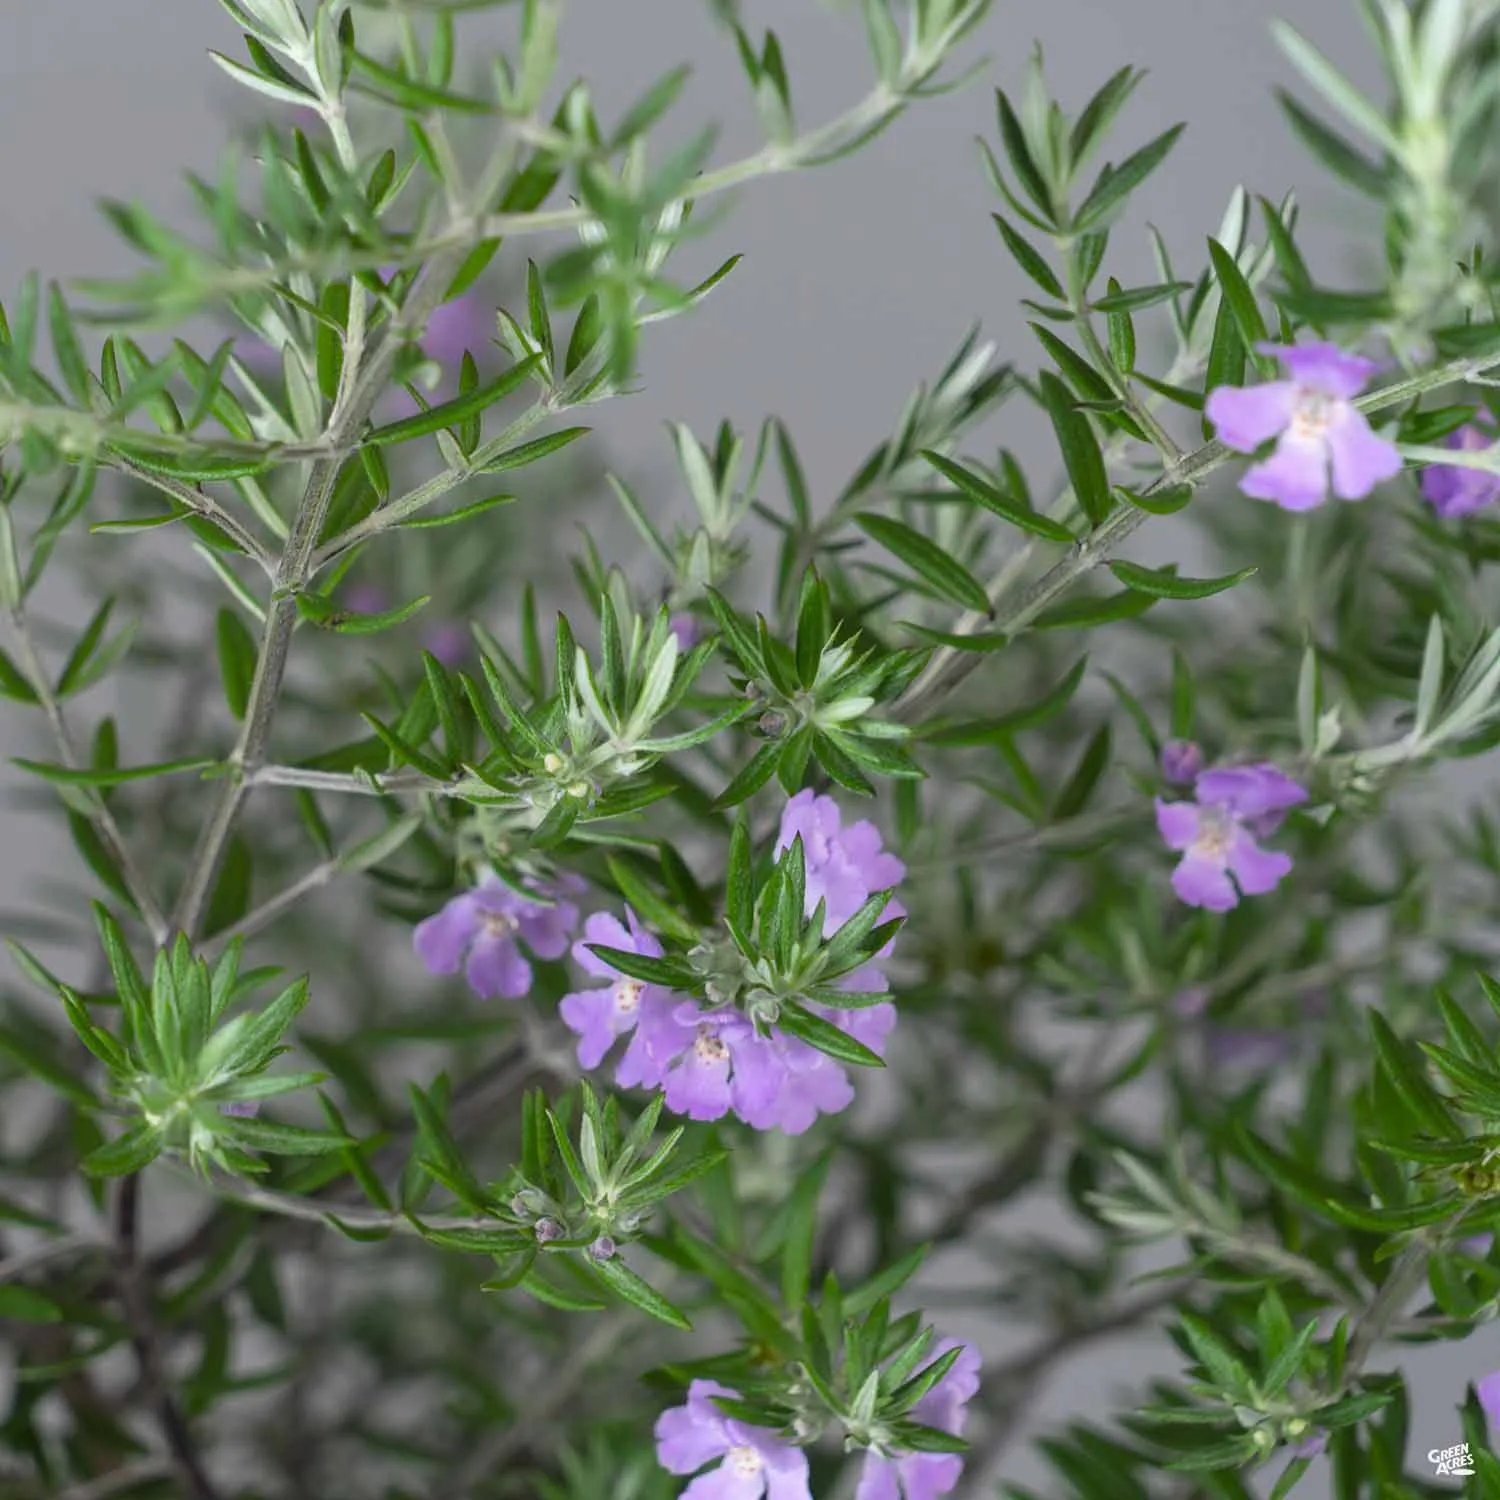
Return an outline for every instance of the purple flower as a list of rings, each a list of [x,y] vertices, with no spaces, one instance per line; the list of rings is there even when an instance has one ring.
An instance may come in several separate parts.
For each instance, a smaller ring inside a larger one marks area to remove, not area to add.
[[[1488,1258],[1494,1241],[1494,1233],[1492,1231],[1466,1237],[1458,1241],[1455,1248],[1467,1256],[1481,1260]]]
[[[635,1031],[643,1011],[670,1013],[674,1006],[672,993],[621,974],[586,945],[594,944],[657,959],[663,954],[660,942],[640,925],[634,913],[626,908],[628,929],[609,913],[593,913],[585,923],[583,939],[573,945],[573,959],[591,976],[612,981],[605,987],[575,992],[565,995],[558,1006],[562,1020],[579,1038],[577,1053],[581,1067],[595,1069],[620,1036]],[[616,1079],[625,1086],[658,1086],[663,1070],[648,1051],[644,1037],[634,1036]]]
[[[749,1425],[727,1417],[712,1401],[713,1396],[735,1397],[738,1393],[710,1380],[693,1380],[684,1405],[663,1412],[654,1427],[658,1461],[669,1473],[690,1475],[716,1459],[722,1460],[715,1468],[698,1476],[682,1493],[681,1500],[805,1500],[811,1500],[808,1465],[804,1451],[781,1441],[771,1429]]]
[[[752,1128],[797,1135],[809,1129],[819,1115],[837,1113],[852,1103],[855,1091],[843,1066],[825,1053],[731,1007],[705,1008],[652,986],[630,985],[580,946],[578,960],[596,976],[618,980],[613,987],[567,996],[562,1017],[581,1038],[578,1055],[585,1067],[597,1066],[617,1036],[635,1031],[615,1076],[621,1086],[661,1087],[667,1109],[699,1121],[717,1120],[732,1112]],[[809,916],[825,901],[825,935],[837,930],[874,891],[891,888],[905,875],[902,862],[882,850],[879,831],[864,821],[844,831],[837,803],[807,791],[792,798],[784,813],[778,852],[802,835],[806,869],[805,910]],[[808,1007],[880,1056],[897,1017],[893,1005],[880,1003],[854,1008]],[[627,911],[629,931],[609,917],[591,918],[588,940],[654,957],[662,950]],[[842,988],[867,994],[885,990],[887,980],[873,961],[839,980]],[[887,918],[904,914],[894,898],[885,909]]]
[[[800,834],[804,846],[806,910],[811,915],[820,900],[826,901],[825,937],[838,929],[877,891],[893,888],[903,880],[906,866],[894,855],[883,851],[881,835],[874,825],[864,819],[843,830],[840,810],[835,800],[806,789],[791,797],[783,813],[775,853],[782,854]],[[905,915],[905,908],[893,898],[882,913],[884,921]]]
[[[482,363],[495,316],[492,309],[486,309],[475,294],[468,293],[440,305],[430,316],[422,343],[427,356],[448,371],[456,371],[465,352],[473,353],[477,363]]]
[[[1500,475],[1470,468],[1450,465],[1437,465],[1425,468],[1420,482],[1423,495],[1431,503],[1439,518],[1450,519],[1464,516],[1479,510],[1500,495]],[[1475,452],[1489,450],[1495,443],[1495,434],[1475,424],[1467,424],[1447,436],[1445,446],[1455,450]]]
[[[855,1500],[932,1500],[953,1490],[963,1469],[962,1455],[941,1453],[913,1453],[884,1459],[871,1451],[866,1457]],[[918,1402],[909,1415],[912,1421],[958,1436],[963,1430],[967,1405],[979,1388],[980,1357],[974,1347],[947,1339],[932,1349],[934,1359],[954,1348],[962,1348],[962,1353],[934,1388]]]
[[[260,1101],[256,1100],[225,1101],[220,1106],[220,1113],[225,1116],[237,1118],[252,1118],[258,1115],[260,1107]]]
[[[1492,1427],[1500,1425],[1500,1371],[1495,1371],[1482,1377],[1475,1385],[1476,1394],[1488,1424]]]
[[[1307,1437],[1291,1445],[1290,1451],[1295,1458],[1312,1458],[1322,1453],[1327,1446],[1328,1436],[1327,1432],[1315,1430]]]
[[[681,611],[671,616],[669,622],[670,633],[676,638],[680,651],[685,653],[691,650],[703,636],[703,628],[701,622],[689,612]]]
[[[1172,784],[1191,785],[1202,770],[1203,759],[1200,747],[1192,741],[1172,739],[1163,746],[1160,757],[1160,770],[1165,780]]]
[[[1252,453],[1274,437],[1279,439],[1271,457],[1247,469],[1238,488],[1251,497],[1273,501],[1288,511],[1304,511],[1324,503],[1331,480],[1333,492],[1343,500],[1361,499],[1401,470],[1403,460],[1393,444],[1377,436],[1352,402],[1377,368],[1375,363],[1323,342],[1297,346],[1257,345],[1258,352],[1275,355],[1286,367],[1292,378],[1248,387],[1219,387],[1209,393],[1203,411],[1216,428],[1219,441],[1239,452]]]
[[[1270,764],[1208,770],[1195,780],[1195,802],[1155,800],[1158,829],[1167,846],[1183,855],[1171,879],[1174,890],[1185,904],[1225,912],[1238,904],[1240,896],[1268,893],[1292,870],[1292,859],[1284,853],[1263,851],[1256,841],[1278,827],[1287,809],[1307,800],[1308,792]]]
[[[446,621],[437,624],[427,631],[423,638],[423,643],[427,651],[445,667],[456,668],[466,660],[469,654],[471,643],[470,633],[462,623],[455,621]]]
[[[463,967],[470,986],[481,998],[520,998],[530,990],[532,969],[520,946],[521,941],[538,957],[551,960],[563,956],[580,913],[571,902],[559,898],[551,905],[525,897],[505,885],[496,874],[488,871],[478,887],[452,898],[440,912],[420,923],[414,931],[414,948],[432,974],[455,974]]]

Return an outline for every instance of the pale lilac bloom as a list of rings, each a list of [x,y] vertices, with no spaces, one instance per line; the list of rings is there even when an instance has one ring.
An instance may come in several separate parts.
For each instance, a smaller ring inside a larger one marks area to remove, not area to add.
[[[471,632],[459,621],[445,621],[437,624],[427,631],[423,638],[424,648],[445,667],[457,669],[468,657],[472,641]]]
[[[1188,785],[1193,783],[1202,770],[1203,759],[1200,747],[1192,741],[1172,739],[1163,746],[1160,757],[1160,770],[1165,780],[1174,784]]]
[[[735,1010],[702,1011],[693,1000],[672,1007],[645,1011],[637,1026],[645,1053],[659,1069],[665,1105],[671,1111],[697,1121],[717,1120],[732,1111],[754,1128],[768,1129],[777,1123],[777,1112],[787,1074],[785,1049],[791,1039],[761,1037],[747,1018]]]
[[[1475,1392],[1488,1423],[1492,1428],[1500,1425],[1500,1370],[1481,1377],[1475,1384]]]
[[[1445,519],[1462,517],[1483,508],[1500,494],[1500,475],[1476,469],[1451,465],[1435,465],[1424,469],[1420,483],[1422,492],[1438,516]],[[1486,451],[1495,445],[1496,433],[1471,423],[1448,435],[1444,444],[1451,449],[1473,452]]]
[[[680,651],[685,653],[692,650],[704,634],[702,623],[692,614],[682,610],[669,618],[669,632],[676,638]]]
[[[1166,802],[1158,798],[1155,805],[1158,829],[1167,846],[1183,856],[1172,876],[1173,889],[1184,903],[1214,911],[1226,911],[1237,905],[1241,895],[1261,895],[1274,889],[1293,867],[1289,855],[1262,850],[1256,841],[1277,829],[1287,809],[1308,800],[1308,792],[1269,763],[1218,769],[1200,774],[1195,785],[1195,801]]]
[[[1328,1440],[1328,1434],[1323,1431],[1314,1431],[1311,1435],[1291,1445],[1290,1451],[1295,1458],[1311,1458],[1320,1454],[1325,1450]]]
[[[1402,469],[1402,457],[1393,444],[1377,436],[1353,401],[1378,367],[1373,361],[1345,353],[1331,344],[1318,342],[1295,346],[1257,344],[1258,351],[1279,358],[1292,378],[1246,387],[1221,386],[1209,393],[1203,409],[1221,443],[1241,453],[1253,453],[1272,438],[1280,439],[1271,457],[1249,468],[1238,485],[1243,494],[1275,502],[1288,511],[1304,511],[1324,503],[1330,487],[1341,500],[1361,499]]]
[[[597,1068],[619,1037],[635,1031],[643,1010],[671,1009],[675,1000],[670,992],[622,974],[590,949],[590,945],[614,948],[648,958],[662,957],[662,944],[641,926],[633,911],[626,909],[627,926],[608,913],[594,913],[587,918],[582,939],[573,945],[573,958],[588,974],[610,982],[603,987],[569,993],[559,1003],[562,1021],[579,1037],[577,1052],[580,1065],[586,1069]],[[622,1086],[657,1086],[663,1070],[648,1050],[643,1038],[635,1034],[620,1067]]]
[[[811,915],[820,900],[826,901],[825,937],[837,930],[877,891],[893,888],[903,880],[906,868],[899,858],[883,850],[881,835],[873,824],[863,819],[844,830],[839,806],[832,797],[816,795],[810,788],[793,795],[784,810],[775,851],[779,856],[801,835],[804,850],[806,909]],[[883,921],[905,916],[905,908],[893,897],[881,916]]]
[[[953,1490],[964,1468],[962,1454],[919,1452],[885,1459],[870,1451],[866,1457],[855,1500],[932,1500]],[[936,1386],[917,1402],[910,1414],[911,1421],[958,1436],[962,1433],[968,1405],[979,1388],[980,1357],[973,1347],[954,1340],[943,1340],[930,1352],[933,1360],[955,1348],[964,1350]]]
[[[706,1009],[647,988],[638,996],[633,1038],[616,1078],[623,1086],[661,1087],[667,1109],[695,1120],[711,1121],[732,1113],[753,1128],[799,1135],[819,1117],[846,1109],[856,1094],[842,1063],[771,1025],[763,1034],[746,1015],[732,1008]],[[808,916],[826,902],[825,936],[835,931],[875,892],[893,886],[905,875],[903,863],[882,849],[879,831],[865,821],[843,830],[837,803],[806,790],[791,799],[783,815],[778,853],[802,836],[806,869],[805,908]],[[808,1007],[881,1056],[897,1016],[893,1005],[882,1003],[858,1008]],[[582,1000],[574,998],[569,1026],[592,1033],[588,1056],[604,1057],[608,991],[597,991],[586,1019]],[[877,964],[868,963],[839,981],[844,989],[866,993],[884,991],[887,983]],[[638,930],[619,929],[608,947],[653,940]],[[883,913],[888,919],[905,913],[894,899]]]
[[[258,1115],[260,1107],[260,1101],[256,1100],[227,1101],[220,1105],[220,1113],[225,1116],[237,1118],[252,1118]]]
[[[1488,1258],[1494,1241],[1494,1232],[1490,1231],[1466,1237],[1457,1242],[1456,1248],[1469,1257],[1482,1260]]]
[[[656,1424],[655,1435],[658,1463],[671,1474],[690,1475],[718,1459],[718,1466],[697,1476],[682,1493],[681,1500],[811,1500],[807,1458],[803,1451],[782,1441],[774,1431],[733,1420],[712,1403],[712,1396],[735,1397],[738,1393],[711,1380],[693,1380],[684,1405],[663,1411]]]
[[[463,967],[470,987],[482,998],[520,998],[529,992],[533,972],[521,944],[541,959],[554,960],[564,955],[579,916],[577,907],[561,897],[550,904],[527,898],[508,887],[492,872],[488,872],[478,886],[451,899],[442,910],[415,927],[414,949],[432,974],[455,974]]]

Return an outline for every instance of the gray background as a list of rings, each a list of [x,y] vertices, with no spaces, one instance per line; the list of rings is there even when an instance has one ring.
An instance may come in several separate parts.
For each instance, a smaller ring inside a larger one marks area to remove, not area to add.
[[[1274,199],[1293,187],[1304,204],[1303,244],[1315,268],[1337,285],[1372,225],[1366,209],[1325,183],[1296,148],[1273,103],[1273,86],[1294,84],[1270,37],[1268,0],[1057,0],[1026,7],[1001,0],[968,51],[990,55],[990,68],[962,94],[922,104],[869,149],[826,170],[752,185],[710,245],[691,249],[708,264],[735,250],[747,257],[738,272],[694,315],[647,331],[641,368],[644,393],[591,414],[612,465],[628,473],[657,472],[671,488],[654,498],[684,507],[670,474],[663,421],[684,420],[705,438],[723,416],[751,433],[766,413],[790,419],[812,487],[826,500],[890,428],[913,384],[934,375],[976,318],[1006,357],[1034,368],[1037,356],[1016,299],[1030,290],[997,241],[973,136],[994,136],[993,83],[1016,89],[1033,39],[1044,45],[1053,93],[1075,112],[1103,78],[1127,61],[1151,70],[1119,128],[1117,151],[1129,150],[1181,118],[1191,129],[1116,234],[1109,267],[1128,286],[1152,274],[1143,223],[1155,222],[1179,263],[1195,272],[1235,182]],[[7,207],[0,247],[0,296],[30,267],[58,277],[123,269],[116,243],[91,206],[95,197],[138,198],[169,213],[182,209],[181,168],[212,174],[234,92],[204,56],[209,46],[236,53],[239,38],[213,0],[11,0],[0,19],[0,179]],[[693,0],[575,0],[563,24],[563,73],[589,77],[606,123],[672,63],[691,59],[696,71],[679,111],[685,121],[723,120],[717,160],[739,156],[759,144],[757,124],[730,44]],[[752,29],[774,26],[783,41],[802,127],[818,124],[862,95],[870,73],[856,16],[795,0],[745,6]],[[1482,1335],[1454,1352],[1437,1347],[1414,1359],[1414,1451],[1452,1443],[1463,1382],[1500,1363],[1500,1341]],[[1047,1424],[1074,1412],[1103,1416],[1120,1381],[1138,1379],[1147,1361],[1168,1367],[1159,1345],[1123,1338],[1091,1350],[1055,1377],[1036,1419]],[[73,857],[48,822],[0,821],[0,909],[33,904],[38,877]],[[1351,0],[1303,0],[1290,18],[1360,84],[1372,83],[1376,65]],[[1044,451],[1015,407],[994,428],[1026,458]],[[10,705],[0,711],[0,754],[17,753],[32,732]],[[1007,1478],[1037,1482],[1046,1471],[1018,1445],[1005,1461]],[[988,1354],[1004,1359],[1008,1339],[997,1329],[982,1337]],[[1051,1229],[1043,1210],[1026,1227]]]

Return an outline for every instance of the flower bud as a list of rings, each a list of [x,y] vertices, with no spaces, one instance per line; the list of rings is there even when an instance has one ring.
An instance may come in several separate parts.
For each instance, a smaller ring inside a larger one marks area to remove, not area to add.
[[[564,1229],[557,1221],[551,1218],[544,1217],[538,1220],[534,1227],[535,1236],[539,1243],[546,1244],[563,1237]]]
[[[617,1248],[615,1241],[609,1235],[602,1235],[593,1242],[588,1248],[588,1255],[597,1262],[602,1262],[610,1260],[615,1256]]]
[[[1160,758],[1160,769],[1163,776],[1170,784],[1187,785],[1195,781],[1203,766],[1202,752],[1198,745],[1191,741],[1172,739],[1163,746]]]

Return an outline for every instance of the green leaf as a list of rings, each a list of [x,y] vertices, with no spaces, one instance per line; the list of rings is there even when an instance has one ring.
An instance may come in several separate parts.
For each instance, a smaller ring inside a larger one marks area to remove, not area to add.
[[[1383,203],[1389,188],[1390,174],[1385,168],[1362,153],[1341,135],[1322,123],[1285,90],[1277,89],[1276,96],[1294,132],[1311,154],[1330,172],[1347,185]]]
[[[1073,535],[1066,527],[1019,504],[982,478],[940,454],[929,450],[922,450],[920,456],[965,495],[983,507],[1021,529],[1046,540],[1069,544],[1074,541]]]
[[[403,442],[444,429],[454,428],[467,419],[477,417],[520,386],[539,365],[541,356],[537,354],[516,364],[495,380],[428,410],[376,429],[367,435],[365,443],[379,447]],[[494,472],[487,465],[483,472]]]
[[[1381,1067],[1395,1091],[1427,1134],[1445,1140],[1461,1140],[1463,1133],[1405,1045],[1395,1034],[1386,1020],[1378,1011],[1370,1010],[1368,1019]]]
[[[1129,157],[1117,168],[1106,166],[1101,172],[1089,194],[1075,215],[1071,227],[1073,234],[1079,234],[1101,229],[1124,204],[1129,195],[1160,165],[1175,144],[1185,126],[1181,124],[1172,127]]]
[[[353,1139],[340,1133],[276,1123],[262,1118],[227,1118],[221,1130],[251,1149],[278,1155],[308,1156],[340,1151],[358,1144]]]
[[[121,1136],[91,1151],[80,1164],[82,1171],[93,1176],[125,1176],[140,1171],[160,1154],[163,1142],[160,1132],[145,1125],[136,1125]]]
[[[794,1004],[786,1004],[781,1010],[777,1023],[780,1029],[839,1061],[862,1067],[885,1068],[885,1063],[877,1054],[846,1032],[821,1017]]]
[[[1084,656],[1079,659],[1058,685],[1034,703],[995,718],[935,728],[922,733],[927,742],[942,746],[964,746],[982,744],[1045,722],[1061,711],[1073,697],[1082,681],[1087,667],[1088,657]]]
[[[133,638],[134,628],[128,625],[100,650],[100,642],[112,611],[114,600],[110,598],[105,600],[89,622],[64,667],[57,688],[58,698],[65,698],[90,686],[101,678],[123,657]]]
[[[1073,817],[1083,810],[1108,765],[1111,747],[1111,727],[1106,721],[1092,736],[1071,776],[1059,793],[1051,811],[1053,821],[1060,821]]]
[[[1172,281],[1154,286],[1113,290],[1106,295],[1092,301],[1090,305],[1093,311],[1107,314],[1135,312],[1171,299],[1184,291],[1191,290],[1191,283]]]
[[[1093,526],[1098,526],[1107,518],[1113,503],[1102,453],[1087,418],[1075,408],[1072,397],[1059,379],[1049,371],[1039,374],[1040,389],[1059,444],[1072,488],[1081,508]]]
[[[1209,238],[1208,249],[1215,276],[1220,285],[1222,296],[1233,314],[1243,342],[1248,349],[1268,338],[1267,330],[1253,292],[1231,253],[1216,240]]]
[[[0,695],[22,703],[34,705],[39,701],[29,682],[5,652],[0,649]]]
[[[608,946],[586,942],[585,946],[599,958],[620,972],[643,982],[672,989],[691,984],[694,978],[693,971],[681,962],[663,958],[655,958]]]
[[[52,1299],[29,1287],[10,1284],[0,1284],[0,1321],[8,1320],[27,1323],[55,1323],[63,1320],[64,1312]]]
[[[216,632],[221,675],[226,701],[233,716],[238,720],[243,720],[259,651],[254,638],[237,613],[224,607],[217,613]]]
[[[1150,514],[1165,515],[1175,514],[1186,507],[1192,500],[1194,492],[1192,486],[1184,484],[1136,492],[1121,486],[1116,486],[1115,493],[1127,503]]]
[[[643,919],[677,940],[689,943],[697,942],[699,934],[696,926],[680,914],[675,907],[645,882],[632,866],[623,859],[610,856],[606,861],[611,876],[622,898]]]
[[[475,466],[474,472],[488,474],[519,468],[535,462],[565,447],[590,432],[590,428],[578,426],[566,428],[519,445]]]
[[[680,1310],[616,1256],[606,1260],[586,1262],[594,1273],[621,1299],[659,1321],[681,1330],[690,1331],[693,1325]]]
[[[1090,628],[1120,620],[1138,617],[1154,605],[1156,597],[1129,589],[1115,595],[1067,601],[1044,612],[1032,622],[1032,630],[1065,628]]]
[[[1286,23],[1273,19],[1271,26],[1273,35],[1288,58],[1309,84],[1361,131],[1385,151],[1396,150],[1397,143],[1390,124],[1375,106],[1367,99],[1314,48]]]
[[[283,82],[273,77],[268,77],[210,48],[208,55],[230,78],[251,90],[283,103],[302,108],[316,108],[317,98],[312,92],[293,82]]]
[[[878,544],[899,558],[946,599],[981,614],[991,614],[988,597],[983,585],[960,563],[929,538],[902,522],[889,517],[866,513],[855,517],[856,524]]]
[[[1204,379],[1204,391],[1210,391],[1222,386],[1238,386],[1243,385],[1247,352],[1237,321],[1227,298],[1221,298],[1215,318]],[[1211,437],[1212,425],[1205,416],[1202,427],[1205,438]]]
[[[825,1152],[811,1167],[800,1174],[787,1202],[781,1246],[781,1286],[783,1302],[787,1310],[797,1310],[807,1298],[811,1276],[815,1240],[818,1227],[817,1207],[832,1159],[832,1152]]]
[[[15,757],[11,763],[56,784],[97,787],[110,786],[134,780],[140,780],[206,768],[218,764],[210,758],[194,758],[137,767],[116,768],[72,768],[35,762]]]
[[[1051,223],[1053,212],[1050,192],[1031,154],[1023,129],[1005,93],[996,89],[996,106],[1001,141],[1017,180],[1040,212],[1046,222]]]
[[[1008,250],[1021,268],[1044,292],[1062,302],[1066,301],[1066,293],[1056,276],[1043,258],[1027,240],[998,213],[992,213],[992,217]]]
[[[423,596],[393,610],[370,614],[355,613],[341,608],[325,596],[300,593],[296,595],[297,610],[306,619],[341,634],[368,635],[379,633],[402,623],[417,613],[429,603],[431,596]]]
[[[1189,600],[1206,598],[1231,588],[1257,572],[1253,565],[1230,575],[1205,579],[1180,578],[1171,568],[1149,569],[1128,562],[1116,560],[1108,563],[1110,570],[1120,582],[1132,591],[1162,599]]]

